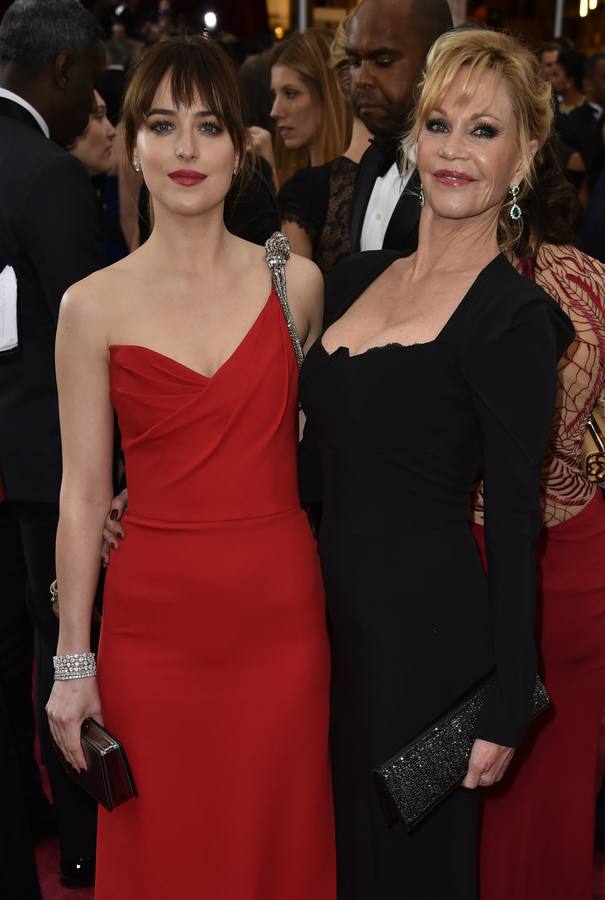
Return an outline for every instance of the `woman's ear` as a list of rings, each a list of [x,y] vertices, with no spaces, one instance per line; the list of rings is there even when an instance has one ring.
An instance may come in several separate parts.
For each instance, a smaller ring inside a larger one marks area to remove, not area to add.
[[[538,151],[539,147],[538,141],[534,139],[528,143],[528,149],[529,157],[526,162],[525,167],[521,160],[513,175],[510,186],[518,185],[526,178],[528,169],[530,169],[532,163]]]

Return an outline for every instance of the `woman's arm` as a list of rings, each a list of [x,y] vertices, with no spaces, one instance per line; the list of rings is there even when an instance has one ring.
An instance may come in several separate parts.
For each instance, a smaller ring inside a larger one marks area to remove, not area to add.
[[[307,231],[294,221],[286,219],[281,222],[281,231],[289,240],[292,252],[308,259],[312,259],[313,255],[313,243],[311,237]]]
[[[305,353],[321,334],[323,317],[324,284],[321,272],[317,266],[309,260],[297,255],[292,255],[286,266],[286,279],[289,302],[301,344]]]
[[[495,686],[481,711],[465,786],[490,785],[501,778],[530,721],[532,697],[537,668],[535,643],[536,545],[541,529],[540,494],[541,470],[550,435],[556,395],[558,358],[573,335],[569,321],[549,299],[538,297],[521,308],[503,331],[485,344],[468,348],[465,369],[472,391],[482,439],[485,510],[485,529],[492,645],[496,668]]]
[[[89,652],[92,607],[98,579],[100,535],[112,495],[113,412],[110,404],[106,335],[101,298],[96,298],[90,278],[69,290],[62,301],[57,334],[56,363],[63,459],[63,474],[60,498],[60,513],[57,537],[57,578],[61,598],[60,627],[57,656]],[[86,768],[80,745],[80,729],[83,719],[90,715],[98,719],[101,714],[99,697],[95,677],[66,681],[56,681],[47,707],[52,735],[67,759],[76,768]]]
[[[330,175],[328,166],[302,168],[282,186],[277,198],[281,219],[281,229],[290,241],[292,252],[309,259],[313,259],[315,242],[322,233],[326,220],[330,187]]]
[[[270,132],[258,126],[251,126],[248,130],[251,144],[255,152],[264,159],[266,160],[270,167],[275,188],[277,191],[279,188],[279,182],[273,146],[273,139]]]

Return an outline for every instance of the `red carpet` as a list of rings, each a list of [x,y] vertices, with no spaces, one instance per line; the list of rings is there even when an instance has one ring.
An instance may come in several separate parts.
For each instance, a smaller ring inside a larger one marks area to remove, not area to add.
[[[44,900],[93,900],[94,894],[93,890],[72,890],[61,887],[58,881],[59,860],[58,845],[56,841],[44,841],[38,845],[36,854],[39,876]],[[605,853],[598,853],[595,859],[594,882],[594,900],[605,900]]]
[[[94,893],[92,889],[82,890],[75,890],[63,888],[59,883],[59,852],[57,840],[48,840],[40,843],[36,849],[36,858],[42,893],[44,900],[93,900]]]
[[[67,889],[61,886],[59,882],[59,850],[58,841],[50,839],[39,842],[36,848],[36,862],[43,900],[93,900],[94,893],[92,889],[81,890]],[[39,764],[43,788],[49,799],[52,800],[46,769],[42,763],[40,757],[39,747],[36,741],[36,755]]]

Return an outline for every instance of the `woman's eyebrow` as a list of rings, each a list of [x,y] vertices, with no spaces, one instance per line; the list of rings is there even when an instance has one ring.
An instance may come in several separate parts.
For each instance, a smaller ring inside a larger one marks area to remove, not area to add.
[[[171,109],[154,108],[149,111],[148,116],[156,114],[173,116],[177,115],[177,110]],[[213,116],[215,114],[210,110],[201,110],[195,113],[196,116],[205,117]]]

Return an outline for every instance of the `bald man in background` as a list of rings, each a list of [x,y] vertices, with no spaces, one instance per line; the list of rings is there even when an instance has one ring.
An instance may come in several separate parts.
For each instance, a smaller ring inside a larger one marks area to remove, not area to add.
[[[413,90],[421,72],[429,49],[436,38],[453,27],[451,12],[447,0],[363,0],[351,20],[348,35],[348,54],[351,60],[352,102],[354,111],[374,135],[374,141],[361,160],[352,203],[351,220],[351,247],[353,252],[360,250],[391,249],[413,252],[417,247],[419,210],[419,182],[413,170],[401,176],[398,163],[400,142],[408,127],[408,119],[413,103]]]

